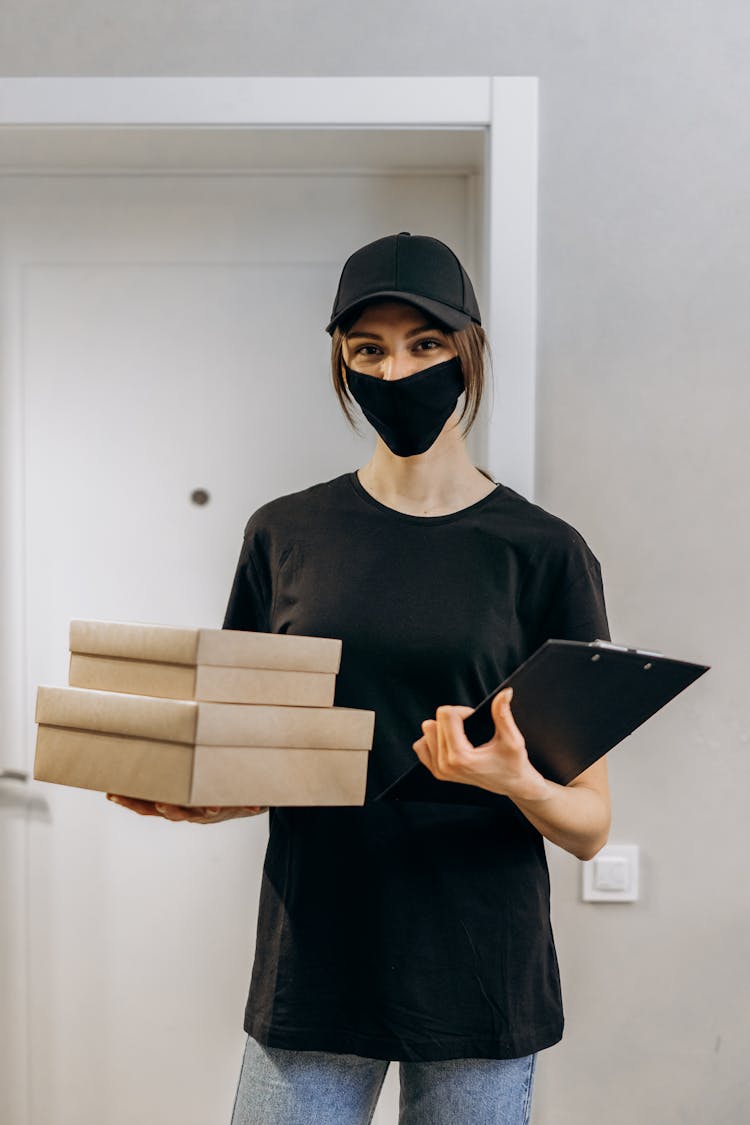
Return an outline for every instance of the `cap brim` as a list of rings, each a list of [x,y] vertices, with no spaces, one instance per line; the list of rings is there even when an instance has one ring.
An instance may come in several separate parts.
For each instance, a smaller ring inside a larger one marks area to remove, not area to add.
[[[454,330],[459,330],[464,328],[473,320],[469,314],[442,303],[417,294],[411,294],[393,290],[382,290],[368,295],[355,301],[339,311],[326,327],[325,331],[332,335],[334,329],[341,319],[348,314],[357,310],[378,299],[390,297],[415,306],[428,314],[437,322]]]

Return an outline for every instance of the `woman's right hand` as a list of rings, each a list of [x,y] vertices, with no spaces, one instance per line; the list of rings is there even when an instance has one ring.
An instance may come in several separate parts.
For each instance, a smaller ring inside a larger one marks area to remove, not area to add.
[[[175,821],[187,821],[208,824],[241,817],[253,816],[268,811],[268,807],[256,806],[231,806],[221,807],[211,806],[205,807],[199,806],[191,807],[144,800],[107,793],[107,798],[120,805],[142,815],[149,816],[158,816]]]

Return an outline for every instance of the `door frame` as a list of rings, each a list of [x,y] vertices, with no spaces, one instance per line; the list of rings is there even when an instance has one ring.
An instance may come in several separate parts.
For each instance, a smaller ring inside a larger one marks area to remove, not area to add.
[[[0,141],[52,127],[62,144],[83,130],[179,128],[188,132],[216,128],[249,129],[443,130],[447,141],[455,130],[483,131],[483,163],[478,175],[477,282],[481,281],[483,318],[494,356],[484,464],[492,476],[534,500],[537,249],[538,78],[534,77],[402,77],[56,77],[0,78]],[[27,660],[23,601],[24,580],[23,387],[9,385],[7,373],[0,365],[3,416],[0,421],[0,524],[5,541],[0,592],[5,638],[0,657],[0,816],[20,814],[25,799],[27,817],[34,814],[24,777],[27,768]],[[10,962],[15,966],[8,1011],[15,1016],[12,1044],[2,1042],[4,1102],[14,1120],[27,1122],[30,1114],[30,1065],[28,1035],[29,900],[22,885],[29,850],[23,828],[14,835],[5,860],[16,869],[9,878],[15,900],[7,972],[0,965],[0,981],[9,981]],[[0,176],[47,174],[54,168],[12,166],[0,153]]]
[[[0,79],[0,139],[7,131],[49,126],[95,129],[99,127],[262,128],[430,129],[450,131],[480,127],[485,135],[479,251],[479,269],[484,294],[483,315],[495,359],[496,387],[502,390],[502,409],[488,415],[487,467],[492,475],[534,499],[537,252],[538,79],[534,77],[426,77],[41,77]]]

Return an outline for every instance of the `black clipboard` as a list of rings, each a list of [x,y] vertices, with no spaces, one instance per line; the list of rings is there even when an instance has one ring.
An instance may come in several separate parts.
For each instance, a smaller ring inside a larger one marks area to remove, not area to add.
[[[464,719],[464,731],[475,747],[492,739],[495,729],[491,713],[491,700],[506,687],[513,687],[511,706],[514,719],[524,735],[531,763],[547,778],[565,786],[711,668],[706,665],[671,658],[660,653],[625,647],[601,640],[586,642],[550,638],[479,703],[473,712]],[[480,787],[438,780],[420,761],[382,794],[380,798],[491,805],[509,800]]]

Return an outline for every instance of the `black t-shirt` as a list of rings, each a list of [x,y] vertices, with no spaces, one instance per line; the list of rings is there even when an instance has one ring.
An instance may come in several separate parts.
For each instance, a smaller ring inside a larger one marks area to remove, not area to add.
[[[387,507],[370,495],[352,472],[263,504],[248,521],[223,627],[343,639],[334,705],[371,709],[376,715],[364,806],[272,808],[260,897],[255,956],[244,1022],[245,1031],[267,1046],[352,1054],[390,1060],[520,1057],[559,1042],[564,1028],[560,982],[549,913],[549,880],[543,837],[511,800],[502,797],[492,806],[380,797],[398,779],[421,764],[412,746],[440,704],[475,705],[548,638],[610,640],[599,562],[577,530],[503,484],[471,506],[444,516],[412,516]]]

